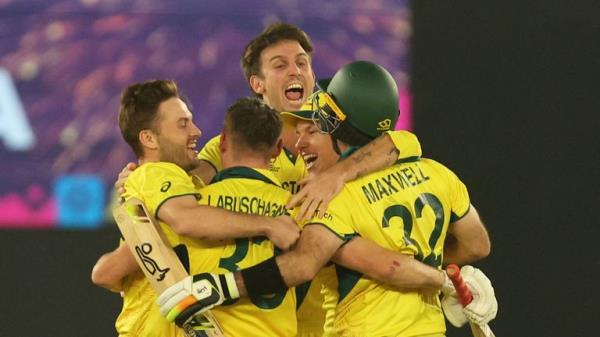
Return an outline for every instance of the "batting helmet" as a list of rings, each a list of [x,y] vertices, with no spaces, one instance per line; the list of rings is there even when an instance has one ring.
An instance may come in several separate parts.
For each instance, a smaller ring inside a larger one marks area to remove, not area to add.
[[[397,85],[388,71],[379,65],[366,61],[355,61],[344,66],[330,79],[320,80],[316,82],[321,91],[314,95],[313,102],[314,120],[318,119],[321,130],[350,145],[362,145],[386,131],[390,130],[395,126],[399,113],[399,97]]]

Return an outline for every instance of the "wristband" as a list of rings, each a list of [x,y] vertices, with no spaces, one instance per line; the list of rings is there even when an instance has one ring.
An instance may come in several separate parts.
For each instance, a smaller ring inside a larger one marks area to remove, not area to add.
[[[289,288],[284,281],[275,259],[277,258],[273,257],[259,264],[249,268],[241,270],[241,274],[249,297],[254,300],[258,300],[261,295],[265,295],[284,292]]]

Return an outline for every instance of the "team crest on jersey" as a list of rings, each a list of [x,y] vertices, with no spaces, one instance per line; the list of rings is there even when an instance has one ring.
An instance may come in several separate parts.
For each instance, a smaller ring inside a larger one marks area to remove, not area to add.
[[[391,119],[385,119],[379,122],[378,121],[378,126],[377,130],[382,131],[386,131],[390,129],[391,125]]]

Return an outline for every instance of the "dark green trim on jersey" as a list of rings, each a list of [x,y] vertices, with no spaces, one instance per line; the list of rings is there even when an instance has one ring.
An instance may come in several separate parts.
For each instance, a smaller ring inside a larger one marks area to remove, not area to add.
[[[298,157],[297,155],[294,155],[294,153],[286,148],[284,147],[283,146],[283,150],[286,156],[290,161],[291,163],[295,165]]]
[[[257,180],[280,187],[280,185],[274,182],[264,175],[257,171],[251,168],[247,167],[238,166],[225,169],[217,173],[213,178],[210,183],[211,184],[222,181],[226,179],[235,178],[240,178],[253,179]]]
[[[234,272],[240,269],[237,264],[243,260],[246,256],[248,252],[249,246],[249,238],[239,238],[235,240],[235,249],[234,253],[230,256],[226,258],[220,258],[219,263],[219,267],[227,270],[231,272]]]
[[[188,274],[190,273],[189,253],[186,245],[184,244],[179,244],[175,246],[174,245],[173,249]]]
[[[402,158],[397,160],[395,163],[396,164],[404,163],[415,162],[420,161],[420,156],[412,156],[410,157]]]
[[[166,201],[176,197],[178,197],[190,195],[194,196],[197,199],[195,200],[200,200],[201,196],[201,194],[199,193],[188,193],[186,194],[174,195],[164,199],[164,200],[160,202],[158,206],[157,206],[154,214],[153,214],[156,219],[159,219],[158,214],[158,212],[160,208]]]
[[[312,283],[312,281],[308,281],[296,286],[295,285],[296,301],[296,310],[298,310],[302,304],[308,293],[310,287]]]
[[[359,272],[352,270],[336,264],[335,267],[336,273],[338,280],[338,291],[339,295],[338,302],[339,303],[348,295],[361,278],[363,274]]]
[[[353,270],[348,269],[344,267],[335,264],[336,274],[338,278],[338,289],[340,296],[338,300],[338,303],[351,291],[358,281],[362,276],[362,274]],[[324,224],[316,222],[312,222],[304,226],[315,225],[319,225],[324,227],[331,232],[341,239],[344,242],[339,246],[341,247],[351,241],[355,237],[360,235],[356,233],[340,235]],[[298,296],[298,291],[296,293]],[[297,301],[299,298],[297,296]],[[305,290],[308,291],[308,288]],[[299,303],[297,307],[298,309]]]
[[[323,223],[317,222],[313,222],[306,224],[304,227],[311,225],[318,225],[323,227],[330,231],[332,233],[343,241],[342,245],[340,245],[340,247],[347,243],[348,242],[354,237],[358,235],[357,233],[347,234],[341,235],[333,230]]]
[[[470,204],[470,200],[469,202],[469,206],[464,214],[460,215],[460,216],[453,212],[451,212],[450,221],[450,223],[453,223],[461,219],[469,213],[471,207]]]

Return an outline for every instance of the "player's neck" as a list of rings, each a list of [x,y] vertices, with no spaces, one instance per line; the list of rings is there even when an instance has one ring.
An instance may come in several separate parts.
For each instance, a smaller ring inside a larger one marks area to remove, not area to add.
[[[287,150],[295,155],[298,155],[298,152],[295,146],[296,142],[298,141],[298,137],[295,132],[295,128],[291,128],[291,127],[284,123],[284,126],[282,132],[282,137],[283,147],[287,149]]]
[[[246,153],[238,155],[232,153],[231,155],[223,156],[222,159],[223,168],[228,168],[241,166],[253,168],[258,169],[268,169],[270,161],[264,158],[264,156],[260,156],[256,154],[250,154]]]
[[[146,154],[138,158],[138,161],[139,165],[146,164],[144,163],[158,162],[160,161],[158,157],[159,156],[154,156],[151,154]]]

